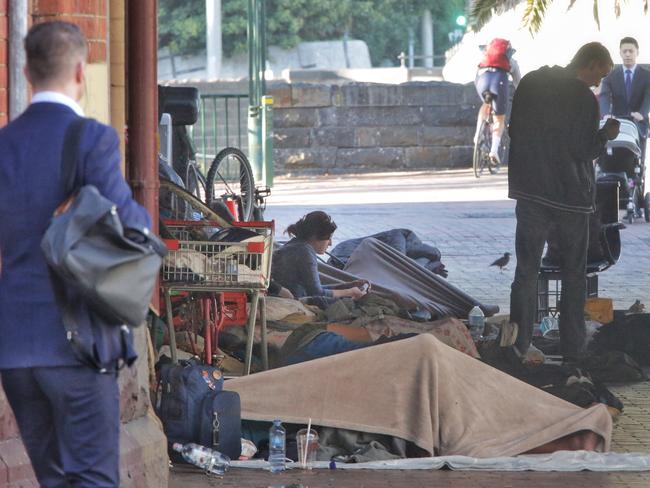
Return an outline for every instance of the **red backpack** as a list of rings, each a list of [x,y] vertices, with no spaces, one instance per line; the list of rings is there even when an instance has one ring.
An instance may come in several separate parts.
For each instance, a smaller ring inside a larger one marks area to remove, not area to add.
[[[510,46],[510,42],[508,40],[500,38],[494,38],[485,48],[483,59],[479,65],[480,68],[492,67],[502,69],[506,71],[510,71],[510,62],[508,56],[508,50]]]

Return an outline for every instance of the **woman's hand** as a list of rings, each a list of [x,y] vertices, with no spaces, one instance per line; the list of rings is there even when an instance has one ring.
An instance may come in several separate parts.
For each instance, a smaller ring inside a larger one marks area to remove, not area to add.
[[[371,285],[369,281],[365,279],[361,279],[350,282],[349,284],[351,287],[355,287],[360,289],[361,290],[366,292],[366,293],[370,291]]]
[[[365,291],[355,286],[344,291],[348,292],[348,296],[352,298],[353,300],[357,300],[361,298],[367,294],[367,291]]]

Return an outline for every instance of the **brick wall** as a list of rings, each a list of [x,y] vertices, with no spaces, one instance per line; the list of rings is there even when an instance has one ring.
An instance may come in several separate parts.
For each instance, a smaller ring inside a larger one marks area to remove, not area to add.
[[[8,0],[0,0],[0,126],[4,126],[8,120],[8,76],[7,63],[8,41],[8,29],[7,10]]]
[[[79,25],[88,40],[89,48],[89,63],[105,62],[107,58],[107,0],[33,0],[32,9],[32,18],[34,23],[56,20],[67,21]]]

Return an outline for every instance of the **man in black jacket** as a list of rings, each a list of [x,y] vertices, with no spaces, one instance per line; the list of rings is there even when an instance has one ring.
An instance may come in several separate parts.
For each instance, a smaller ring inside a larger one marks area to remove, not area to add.
[[[606,117],[612,115],[616,117],[629,117],[636,122],[639,130],[642,154],[645,154],[646,138],[648,134],[648,126],[650,107],[650,71],[636,64],[639,51],[638,41],[631,37],[626,37],[620,40],[620,53],[623,65],[615,68],[602,82],[599,98],[601,117]]]
[[[509,197],[517,200],[516,258],[517,264],[511,294],[511,320],[520,326],[516,345],[519,352],[525,355],[530,345],[535,317],[537,293],[536,285],[540,262],[550,223],[556,224],[563,278],[560,311],[560,328],[561,348],[565,356],[579,356],[585,348],[585,324],[583,314],[585,298],[585,277],[588,235],[588,218],[594,207],[595,183],[593,161],[604,149],[605,143],[618,135],[618,121],[610,118],[600,131],[598,102],[590,88],[597,85],[612,70],[613,62],[607,49],[599,43],[590,43],[581,47],[566,68],[545,66],[526,75],[521,81],[514,95],[509,130],[511,141],[509,161]]]

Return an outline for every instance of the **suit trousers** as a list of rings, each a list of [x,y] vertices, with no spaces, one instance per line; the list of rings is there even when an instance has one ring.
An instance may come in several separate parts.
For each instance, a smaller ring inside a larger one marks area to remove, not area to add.
[[[560,349],[565,356],[575,356],[583,353],[586,345],[586,327],[584,317],[584,308],[586,296],[586,266],[589,235],[589,214],[565,211],[523,200],[518,200],[516,206],[517,223],[515,245],[517,262],[514,281],[511,288],[510,311],[510,320],[518,324],[519,330],[516,345],[520,352],[525,353],[531,343],[537,306],[537,283],[542,255],[550,224],[554,222],[556,234],[562,279],[561,289],[559,327],[560,331]]]
[[[22,438],[41,488],[77,488],[96,487],[117,488],[119,484],[119,434],[120,428],[119,393],[116,374],[101,374],[84,366],[66,367],[44,367],[9,369],[1,371],[2,384],[17,421]]]

